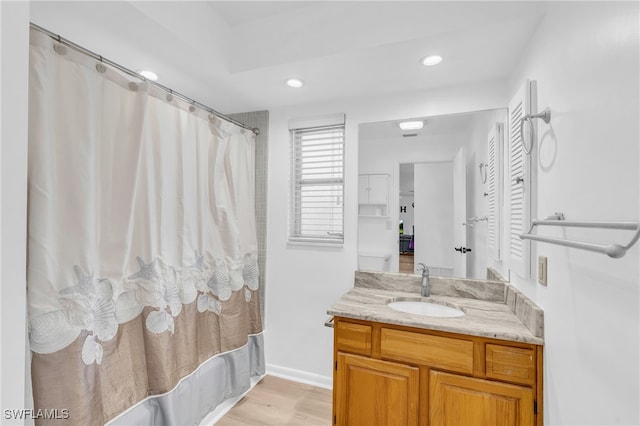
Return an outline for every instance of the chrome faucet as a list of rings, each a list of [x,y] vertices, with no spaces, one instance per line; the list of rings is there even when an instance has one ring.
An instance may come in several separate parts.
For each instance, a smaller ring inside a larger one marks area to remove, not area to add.
[[[421,296],[425,297],[429,297],[430,295],[429,270],[427,266],[423,263],[419,263],[418,265],[417,271],[421,271],[422,273],[422,279]]]

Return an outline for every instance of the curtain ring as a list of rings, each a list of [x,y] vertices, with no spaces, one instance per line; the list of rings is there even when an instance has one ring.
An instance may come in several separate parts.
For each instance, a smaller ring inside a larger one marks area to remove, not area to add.
[[[169,89],[169,93],[166,96],[166,98],[167,102],[171,102],[173,99],[174,98],[172,93],[172,89]]]
[[[96,69],[99,73],[103,73],[106,72],[107,68],[106,67],[102,62],[103,62],[103,57],[101,56],[99,56],[99,61],[96,65]]]
[[[54,51],[60,55],[65,55],[67,52],[67,48],[62,44],[62,40],[59,34],[56,38],[57,43],[53,47]]]
[[[195,102],[196,101],[192,101],[192,105],[189,107],[189,111],[193,113],[194,112],[196,111]]]

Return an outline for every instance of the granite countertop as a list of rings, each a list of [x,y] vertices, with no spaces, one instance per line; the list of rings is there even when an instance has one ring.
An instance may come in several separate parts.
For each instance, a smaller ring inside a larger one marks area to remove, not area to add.
[[[420,296],[421,277],[417,275],[356,271],[354,287],[327,310],[328,315],[378,322],[492,338],[543,345],[543,310],[506,282],[430,277],[431,296],[425,299]],[[462,310],[466,314],[460,317],[440,318],[399,312],[387,307],[388,303],[402,300],[423,300],[454,307]]]

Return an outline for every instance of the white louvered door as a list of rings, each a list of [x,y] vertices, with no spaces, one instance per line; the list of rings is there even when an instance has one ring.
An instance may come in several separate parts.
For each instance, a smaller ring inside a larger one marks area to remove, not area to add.
[[[510,258],[509,262],[511,271],[524,278],[531,278],[531,241],[520,239],[518,235],[528,231],[531,219],[532,189],[531,156],[524,153],[520,133],[520,119],[530,112],[531,101],[530,96],[531,85],[528,80],[518,91],[509,103],[509,131],[508,139],[509,161],[509,179],[507,183],[510,195],[510,206],[509,210],[510,224],[510,235],[509,242]],[[524,137],[530,136],[526,127]]]
[[[490,130],[488,137],[488,161],[487,172],[488,194],[488,225],[487,240],[489,256],[496,261],[501,260],[501,232],[500,227],[502,212],[502,187],[501,183],[502,167],[502,159],[504,123],[496,123],[495,127]]]

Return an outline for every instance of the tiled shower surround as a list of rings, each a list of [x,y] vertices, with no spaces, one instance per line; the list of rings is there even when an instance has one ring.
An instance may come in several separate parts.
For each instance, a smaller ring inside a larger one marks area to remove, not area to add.
[[[255,196],[257,237],[258,245],[258,265],[260,269],[259,280],[259,290],[262,318],[264,319],[266,256],[266,236],[267,214],[267,184],[268,162],[269,110],[258,111],[242,113],[230,114],[228,116],[250,127],[260,129],[256,139],[255,180]]]

